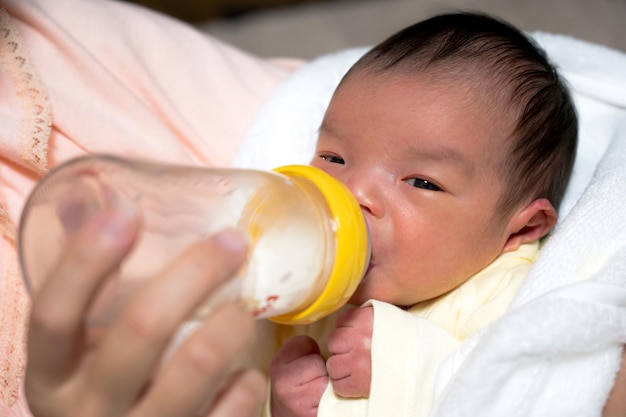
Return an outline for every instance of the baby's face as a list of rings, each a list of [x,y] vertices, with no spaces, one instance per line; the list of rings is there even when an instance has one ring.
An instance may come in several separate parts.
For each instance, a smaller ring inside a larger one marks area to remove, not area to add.
[[[407,306],[446,293],[492,262],[502,251],[510,231],[506,219],[500,219],[497,212],[502,183],[498,173],[506,153],[501,119],[486,109],[486,96],[478,97],[478,90],[460,86],[439,84],[431,78],[421,80],[415,77],[380,75],[356,75],[343,84],[333,97],[322,124],[313,164],[345,183],[352,191],[361,205],[371,233],[372,253],[371,266],[351,302],[359,304],[369,299],[377,299],[397,305]]]

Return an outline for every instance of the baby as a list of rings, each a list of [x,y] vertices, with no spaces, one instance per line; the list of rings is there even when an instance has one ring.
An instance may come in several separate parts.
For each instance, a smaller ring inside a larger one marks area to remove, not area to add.
[[[362,307],[343,311],[329,336],[297,336],[287,341],[274,358],[270,369],[271,395],[267,412],[275,416],[428,415],[442,385],[441,364],[468,337],[502,316],[535,259],[540,241],[557,223],[557,211],[572,171],[577,145],[577,117],[569,93],[543,52],[518,30],[489,16],[462,13],[437,16],[406,28],[369,51],[347,73],[335,91],[320,128],[315,157],[311,163],[344,182],[359,200],[371,233],[372,255],[370,267],[350,302]]]

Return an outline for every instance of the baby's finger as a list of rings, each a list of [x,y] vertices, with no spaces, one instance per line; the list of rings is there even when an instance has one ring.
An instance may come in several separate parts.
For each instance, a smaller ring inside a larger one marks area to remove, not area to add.
[[[359,342],[355,340],[356,335],[352,327],[339,327],[334,330],[329,336],[327,344],[328,344],[328,349],[331,354],[335,355],[347,353],[354,349],[354,344]]]
[[[320,350],[318,344],[311,337],[300,335],[289,339],[277,353],[272,362],[274,364],[288,364],[303,356],[314,354],[320,354]]]
[[[181,324],[213,290],[229,278],[233,276],[244,261],[246,245],[243,237],[235,231],[227,231],[219,234],[193,247],[136,295],[132,297],[108,332],[102,343],[100,350],[83,377],[100,391],[106,393],[106,397],[114,399],[114,404],[108,405],[120,410],[126,409],[134,400],[151,376],[170,339]]]
[[[371,379],[371,373],[369,367],[364,368],[363,365],[345,355],[336,355],[329,358],[326,364],[329,376],[334,392],[338,395],[349,398],[357,398],[369,396],[370,383]]]
[[[315,386],[321,387],[322,392],[328,381],[328,375],[324,358],[320,355],[320,351],[316,342],[307,336],[296,336],[288,341],[275,356],[270,366],[270,378],[272,381],[272,390],[280,395],[288,395],[293,391],[294,387]]]
[[[365,319],[369,319],[369,315],[373,316],[373,311],[372,307],[364,307],[360,308],[355,308],[346,310],[339,315],[336,321],[336,328],[345,327],[356,327],[360,325]]]
[[[119,264],[132,245],[137,235],[138,227],[136,219],[131,215],[122,211],[107,211],[96,214],[73,236],[55,268],[50,274],[34,298],[29,327],[27,381],[49,381],[50,384],[57,385],[72,372],[76,364],[76,356],[82,347],[84,333],[84,317],[95,292],[105,277],[109,275]]]
[[[326,362],[326,366],[330,380],[335,384],[337,380],[338,381],[350,377],[355,369],[355,365],[350,359],[349,361],[348,355],[333,355],[328,358]]]

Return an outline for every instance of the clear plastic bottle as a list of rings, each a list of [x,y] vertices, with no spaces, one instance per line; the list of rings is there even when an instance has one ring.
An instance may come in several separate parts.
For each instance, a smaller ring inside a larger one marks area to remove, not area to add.
[[[357,287],[369,263],[369,242],[367,228],[358,203],[344,185],[317,168],[301,165],[282,166],[271,172],[242,169],[222,169],[171,165],[96,154],[71,160],[51,171],[35,188],[27,200],[21,219],[18,242],[20,260],[25,280],[31,294],[36,292],[51,269],[58,261],[66,240],[90,216],[111,205],[133,205],[140,215],[142,225],[138,241],[119,269],[108,279],[91,312],[89,320],[92,326],[105,326],[134,289],[155,274],[193,243],[226,227],[235,227],[247,233],[250,241],[249,255],[236,280],[209,299],[197,314],[202,315],[221,299],[239,297],[256,316],[287,324],[306,324],[323,317],[344,305]]]

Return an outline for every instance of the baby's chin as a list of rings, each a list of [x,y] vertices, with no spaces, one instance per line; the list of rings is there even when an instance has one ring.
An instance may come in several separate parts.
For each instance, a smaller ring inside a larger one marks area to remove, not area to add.
[[[376,299],[376,295],[369,284],[368,280],[366,276],[361,282],[347,303],[356,306],[360,306],[369,300]]]
[[[394,305],[400,308],[407,308],[423,300],[412,300],[400,299],[397,294],[390,294],[384,291],[380,288],[375,288],[366,281],[363,281],[357,288],[356,290],[347,303],[356,306],[362,306],[366,301],[374,300],[383,302]]]
[[[407,299],[408,292],[405,289],[394,284],[401,281],[396,276],[391,274],[383,265],[371,263],[367,271],[353,294],[347,302],[352,305],[359,306],[370,300],[380,301],[400,307],[413,305],[411,302],[420,300]],[[408,298],[413,298],[412,295]]]
[[[348,303],[352,305],[359,306],[363,305],[366,301],[373,300],[380,301],[388,303],[395,305],[394,300],[390,297],[388,295],[382,294],[378,291],[376,291],[365,283],[362,283],[357,289],[351,297],[348,302]]]

